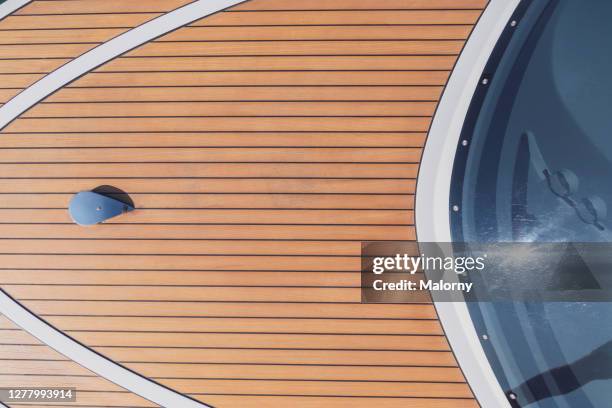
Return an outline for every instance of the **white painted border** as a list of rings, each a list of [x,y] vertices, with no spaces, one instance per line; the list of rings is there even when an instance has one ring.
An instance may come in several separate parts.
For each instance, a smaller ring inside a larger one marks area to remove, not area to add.
[[[33,0],[7,0],[6,2],[0,5],[0,20],[1,20],[32,1]]]
[[[418,238],[419,242],[451,242],[450,221],[450,194],[452,170],[456,151],[464,121],[475,90],[489,58],[508,21],[521,0],[491,0],[468,40],[451,75],[434,117],[421,162],[417,184],[416,203],[415,212]],[[486,408],[492,407],[499,408],[510,407],[506,397],[498,382],[486,357],[465,302],[436,302],[436,309],[446,335],[460,366],[480,405]]]
[[[246,0],[197,0],[156,18],[130,30],[94,48],[53,71],[11,99],[0,108],[0,131],[20,115],[45,98],[81,76],[114,58],[162,35],[214,13],[245,1]]]
[[[124,53],[171,31],[214,13],[243,2],[245,0],[197,0],[134,28],[85,53],[45,76],[0,107],[0,130],[24,112],[54,92],[83,75]],[[142,397],[163,407],[174,408],[208,408],[206,405],[154,382],[106,358],[74,340],[36,316],[6,293],[0,289],[0,312],[17,325],[44,343],[70,359],[100,376]],[[24,0],[16,0],[0,5],[0,19],[29,2]],[[1,403],[0,407],[7,407]]]

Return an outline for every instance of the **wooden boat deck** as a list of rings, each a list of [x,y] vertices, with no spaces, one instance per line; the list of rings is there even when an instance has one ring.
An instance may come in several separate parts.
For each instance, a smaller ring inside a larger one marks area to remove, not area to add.
[[[454,62],[486,2],[482,0],[252,0],[165,35],[103,65],[45,99],[0,131],[0,281],[2,289],[54,326],[102,354],[143,375],[215,407],[387,407],[470,408],[478,406],[450,350],[432,304],[377,305],[360,303],[360,242],[370,240],[414,240],[414,191],[421,151],[432,116]],[[3,103],[50,71],[99,44],[147,20],[187,3],[183,0],[112,1],[76,0],[72,1],[35,1],[0,22],[0,99]],[[2,318],[0,322],[0,385],[74,385],[86,395],[76,406],[154,406],[96,376],[82,376],[82,370]],[[90,229],[73,225],[66,205],[74,193],[108,184],[128,192],[139,210]]]

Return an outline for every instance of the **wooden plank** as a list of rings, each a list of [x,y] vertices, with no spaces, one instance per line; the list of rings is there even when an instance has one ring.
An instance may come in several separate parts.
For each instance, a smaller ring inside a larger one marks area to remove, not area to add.
[[[389,40],[389,31],[387,26],[381,25],[363,25],[361,26],[329,26],[325,27],[311,26],[260,26],[238,27],[185,27],[165,35],[154,42],[196,41],[200,42],[215,41],[269,41],[306,40]],[[125,29],[107,28],[95,28],[77,29],[65,28],[61,29],[3,30],[0,44],[32,44],[95,43],[101,43],[121,33]],[[467,25],[439,26],[416,25],[394,27],[393,36],[394,40],[464,40],[471,30],[471,26]]]
[[[127,53],[126,56],[147,57],[172,56],[243,56],[266,55],[382,55],[457,55],[461,50],[464,41],[458,40],[440,40],[418,41],[411,40],[395,41],[350,41],[346,40],[328,41],[305,41],[294,40],[290,41],[263,41],[233,42],[223,41],[206,43],[196,42],[185,42],[179,43],[157,42],[149,43],[137,49]],[[4,56],[5,49],[12,46],[0,46],[0,52]]]
[[[106,253],[129,254],[139,253],[154,254],[226,254],[291,255],[327,255],[360,256],[361,244],[353,242],[325,242],[307,241],[295,242],[273,241],[262,242],[242,241],[209,241],[205,242],[183,241],[143,240],[125,243],[109,240],[83,241],[65,240],[56,240],[42,244],[39,240],[3,240],[0,249],[1,253],[34,253],[93,254],[102,254]],[[208,279],[203,276],[176,275],[160,274],[161,281],[176,282],[181,279],[185,279],[185,283],[194,282],[190,279]],[[58,271],[53,273],[35,273],[34,276],[41,279],[40,284],[56,276],[64,276]],[[22,279],[26,276],[15,276],[11,278],[13,272],[0,270],[0,276],[5,277],[0,281],[8,282],[14,279]],[[140,279],[140,274],[136,276],[124,275],[119,275],[114,276],[121,280],[126,279],[131,280],[135,278]],[[142,278],[148,280],[152,283],[157,282],[156,273]],[[78,272],[67,275],[74,279],[81,279]],[[83,276],[88,276],[86,272],[82,270]],[[95,275],[89,275],[88,279],[92,279]],[[109,273],[108,278],[114,277]],[[101,274],[99,278],[105,278]]]
[[[31,179],[27,180],[17,179],[6,179],[0,185],[0,192],[13,194],[20,193],[30,194],[37,193],[58,193],[73,194],[83,191],[91,190],[101,186],[112,184],[131,194],[145,193],[150,194],[204,194],[289,194],[293,193],[324,194],[414,194],[415,180],[377,179],[355,179],[351,180],[341,179],[273,179],[269,178],[259,179],[180,179],[108,179]]]
[[[78,269],[138,269],[179,270],[227,270],[294,270],[298,264],[300,270],[325,271],[358,271],[360,266],[360,259],[356,257],[331,257],[327,258],[311,257],[276,256],[249,256],[243,255],[227,256],[187,255],[181,256],[145,255],[73,255],[67,256],[62,254],[44,255],[29,254],[9,255],[0,254],[0,264],[7,268],[26,269],[48,268],[65,269],[73,268]],[[231,276],[228,275],[226,284],[231,286]]]
[[[358,273],[329,272],[324,274],[319,272],[231,272],[225,271],[217,272],[209,271],[180,274],[169,271],[133,271],[129,273],[116,271],[55,271],[51,272],[47,271],[13,270],[8,269],[0,271],[0,275],[4,284],[52,284],[56,283],[94,285],[114,284],[119,285],[156,285],[171,286],[175,285],[188,286],[192,285],[196,286],[203,285],[271,286],[356,287],[360,286],[360,277]]]
[[[293,395],[342,396],[377,397],[444,398],[471,398],[471,392],[466,384],[411,383],[378,383],[364,382],[360,383],[342,382],[332,383],[328,382],[294,381],[265,381],[235,380],[231,381],[217,380],[205,380],[201,381],[185,380],[169,380],[166,384],[177,387],[188,393],[200,393],[202,389],[206,390],[206,394],[210,393],[225,394],[236,394],[238,389],[240,393],[255,395],[268,395],[272,394]]]
[[[235,117],[228,121],[226,117],[198,117],[124,118],[45,118],[41,119],[31,118],[18,119],[7,126],[7,131],[14,132],[44,132],[54,128],[59,132],[126,132],[171,131],[187,132],[200,131],[204,129],[215,132],[256,131],[268,132],[276,130],[281,131],[312,132],[364,131],[379,132],[399,132],[406,130],[421,132],[428,131],[431,119],[427,117],[395,117],[391,118],[369,117]]]
[[[68,361],[68,359],[54,350],[48,347],[39,345],[4,345],[0,345],[0,361],[9,360],[17,360],[30,359],[34,358],[47,360]],[[6,379],[0,377],[0,387],[5,387]]]
[[[155,302],[65,301],[27,301],[26,306],[41,315],[88,315],[151,316],[189,316],[266,317],[284,317],[355,318],[404,319],[436,319],[436,313],[432,304],[313,304],[309,305],[290,303],[279,304],[275,303],[225,303]],[[117,274],[112,271],[60,271],[49,273],[45,271],[22,271],[23,278],[12,277],[5,283],[30,282],[34,279],[40,279],[41,284],[48,283],[50,275],[58,274],[58,281],[78,285],[88,279],[92,282],[94,274],[102,275],[108,273],[112,281],[116,281]],[[447,350],[448,346],[444,337],[414,336],[401,343],[392,342],[378,345],[375,349],[412,349]],[[222,343],[215,343],[211,340],[192,336],[181,341],[175,346],[192,347],[223,347]],[[152,271],[145,271],[153,284],[167,283],[172,276],[179,275],[162,272],[157,275]],[[172,346],[172,338],[157,337],[150,345],[163,346]],[[121,339],[105,338],[91,344],[96,346],[109,345],[117,345]],[[189,284],[199,279],[201,272],[179,274],[185,278],[185,284]],[[344,276],[353,280],[357,273],[331,273],[317,275]],[[313,272],[296,272],[286,273],[275,272],[299,278]],[[140,272],[122,273],[128,277],[120,283],[128,281],[144,272]],[[359,342],[346,343],[347,348],[358,348]],[[260,272],[231,272],[239,275],[250,274],[260,274]],[[301,347],[314,348],[306,343],[301,343]],[[213,272],[204,272],[207,276]],[[264,272],[269,275],[274,272]],[[319,343],[318,347],[326,345]],[[298,343],[293,347],[300,347]]]
[[[436,41],[333,41],[304,42],[296,41],[255,42],[212,42],[208,43],[186,42],[177,43],[163,42],[150,43],[133,51],[128,52],[125,56],[146,57],[171,56],[241,56],[264,55],[414,55],[454,55],[460,52],[463,41],[457,40],[440,40]],[[45,44],[22,44],[0,45],[0,59],[9,59],[28,58],[34,56],[41,58],[74,58],[93,47],[90,43],[65,43],[52,46]]]
[[[196,27],[186,27],[166,35],[155,41],[249,41],[253,40],[260,41],[264,40],[273,41],[296,40],[387,40],[391,38],[395,40],[416,40],[423,39],[427,40],[438,39],[443,40],[466,39],[471,30],[471,25],[414,25],[394,26],[392,38],[388,26],[381,24],[377,25],[316,26],[246,26],[234,27],[230,26]]]
[[[355,209],[414,209],[414,195],[381,195],[355,194],[348,197],[342,194],[275,194],[271,195],[259,194],[146,194],[131,193],[130,197],[142,208],[161,208],[166,209],[189,208],[247,208],[310,209],[342,208]],[[0,208],[67,208],[73,194],[67,193],[61,194],[45,193],[43,201],[40,194],[8,194],[1,195]]]
[[[241,116],[360,116],[432,116],[436,105],[432,102],[297,102],[293,103],[275,102],[264,103],[260,102],[188,102],[128,103],[118,102],[116,103],[96,103],[62,104],[47,103],[38,105],[22,116],[22,118],[46,117],[155,117],[172,115],[189,116],[222,116],[226,117]]]
[[[66,286],[60,285],[54,286],[5,285],[2,287],[19,300],[40,300],[44,299],[53,300],[73,299],[102,300],[108,300],[185,301],[234,301],[257,302],[334,302],[343,303],[360,301],[360,289],[346,288],[288,288],[228,287],[224,288],[214,287],[158,287],[153,291],[147,287],[114,287],[82,286],[76,285]],[[328,330],[334,331],[334,327],[327,324]],[[179,331],[189,331],[187,326]],[[419,331],[411,334],[424,334]],[[59,326],[63,331],[66,327]],[[427,303],[427,298],[422,300]],[[136,327],[141,327],[139,322]]]
[[[50,268],[59,269],[149,269],[173,271],[178,270],[279,270],[346,271],[358,271],[360,266],[360,259],[355,257],[334,257],[328,258],[308,257],[270,256],[248,256],[244,255],[228,256],[201,256],[193,255],[189,256],[135,255],[72,255],[68,256],[60,254],[46,255],[29,254],[25,255],[0,255],[0,262],[5,268],[24,269]],[[228,275],[225,285],[233,286],[231,276]]]
[[[54,404],[53,407],[56,408],[76,408],[74,407],[83,408],[98,408],[101,406],[97,405],[84,405],[82,404],[78,405],[74,405],[74,403],[69,404],[71,405],[60,405]],[[22,404],[23,405],[19,405],[19,408],[40,408],[40,405]],[[132,406],[134,407],[129,407],[132,408],[148,408],[145,406]],[[125,408],[123,407],[117,407],[120,408]]]
[[[157,407],[157,405],[153,404],[134,394],[127,392],[104,392],[80,390],[78,393],[78,403],[71,403],[68,407],[74,407],[85,408],[90,407],[94,408],[99,407],[101,403],[106,408],[113,408],[111,407],[123,408],[127,407],[134,408],[142,408]],[[18,407],[27,407],[27,405],[15,404],[11,404]],[[48,405],[53,407],[56,405]]]
[[[125,191],[132,193],[248,193],[306,193],[353,194],[414,194],[415,180],[376,179],[355,179],[351,180],[339,179],[210,179],[203,180],[178,178],[174,179],[108,179],[51,179],[47,180],[35,179],[26,180],[12,179],[5,179],[0,185],[0,193],[75,193],[110,184]]]
[[[448,352],[381,351],[297,350],[282,350],[278,349],[268,350],[218,349],[162,349],[140,348],[106,348],[102,347],[95,350],[110,357],[116,361],[159,361],[197,363],[223,362],[227,364],[295,364],[342,365],[354,365],[357,361],[363,365],[386,366],[409,366],[417,364],[428,356],[436,360],[440,358],[448,356]],[[452,364],[453,360],[447,360]],[[325,389],[316,387],[322,391]]]
[[[414,163],[419,161],[421,148],[379,148],[375,149],[363,148],[252,148],[248,149],[231,147],[223,148],[177,148],[172,149],[140,148],[136,156],[133,149],[111,148],[87,149],[13,149],[0,151],[0,163],[50,163],[73,162],[83,163],[90,162],[97,163],[103,160],[107,163],[120,162],[192,162],[196,163],[225,162],[237,162],[246,163],[269,162],[283,163],[288,162],[318,163],[323,162],[338,163],[347,162],[370,163],[380,162],[397,163]],[[299,187],[317,185],[317,181],[300,182],[289,190],[296,192],[310,192],[306,190],[300,190]],[[5,192],[10,192],[11,180],[6,180],[0,188]],[[149,191],[159,191],[164,184],[161,180],[159,187]],[[360,180],[356,184],[368,185],[367,181]],[[172,192],[172,188],[165,188],[164,192]],[[384,185],[384,182],[370,184]],[[138,184],[143,181],[133,181]],[[340,192],[345,190],[333,191]]]
[[[0,366],[0,375],[11,375],[18,379],[23,375],[37,374],[38,375],[51,375],[59,377],[68,376],[86,376],[90,377],[94,376],[91,372],[71,361],[48,361],[43,364],[39,361],[33,360],[4,360]],[[18,331],[23,333],[20,329]]]
[[[81,43],[101,43],[122,33],[125,29],[86,28],[88,29],[51,29],[47,30],[43,29],[21,30],[2,30],[3,27],[0,22],[0,29],[2,32],[2,37],[0,40],[0,44],[56,44],[80,42]],[[52,4],[50,1],[46,4]]]
[[[222,406],[228,408],[258,408],[264,406],[271,406],[299,408],[318,408],[322,407],[331,408],[344,408],[348,406],[375,406],[378,408],[404,408],[408,407],[431,408],[479,408],[478,403],[472,399],[451,399],[435,398],[431,399],[409,398],[378,398],[336,397],[332,398],[316,397],[261,396],[221,396],[209,395],[201,399],[214,406]]]
[[[205,336],[199,333],[177,333],[154,332],[144,334],[136,332],[83,332],[70,332],[77,339],[97,347],[147,347],[162,348],[166,347],[209,348],[224,349],[228,348],[247,349],[261,348],[270,349],[284,349],[301,350],[305,349],[330,350],[379,350],[398,351],[416,349],[448,351],[448,345],[443,335],[419,335],[399,336],[395,335],[331,334],[303,334],[253,333],[207,333]],[[299,376],[300,372],[298,368],[287,372],[287,377],[283,377],[281,372],[262,367],[249,373],[234,370],[224,373],[231,377],[238,378],[244,375],[257,375],[259,379],[263,375],[270,375],[266,378],[291,379],[351,379],[400,380],[407,372],[403,370],[392,370],[398,366],[371,366],[373,373],[371,377],[360,367],[360,370],[333,370],[331,365],[329,371],[325,371],[327,367],[321,365],[323,371],[318,375],[316,369],[309,371],[304,367],[303,377]],[[174,374],[192,378],[197,376],[214,377],[214,372],[201,372],[195,367],[184,370],[172,363],[168,363],[168,371],[158,370],[153,376],[170,376]],[[414,379],[416,372],[408,371],[410,378]],[[437,372],[441,371],[424,369],[425,376],[430,371]],[[360,366],[354,361],[349,366]],[[447,376],[443,375],[441,380],[445,381]],[[243,365],[246,371],[249,366]],[[359,307],[352,303],[351,307]],[[164,367],[159,363],[158,368]]]
[[[0,45],[0,59],[11,59],[28,58],[35,56],[38,58],[73,58],[92,48],[92,44],[64,44],[52,46],[45,44],[41,45],[35,44],[18,44],[16,45]]]
[[[53,388],[58,386],[58,383],[72,386],[77,388],[77,399],[81,390],[107,392],[125,392],[122,388],[102,379],[95,377],[85,377],[69,376],[63,377],[59,380],[53,377],[32,375],[33,376],[23,376],[18,379],[20,387],[27,387],[42,388],[46,387]],[[0,376],[0,387],[6,388],[15,386],[16,377]],[[16,406],[22,406],[21,403]]]
[[[407,335],[415,334],[428,335],[443,335],[439,322],[426,320],[367,320],[363,319],[335,320],[331,326],[327,319],[284,319],[240,318],[196,318],[186,317],[182,318],[138,317],[108,317],[102,320],[96,316],[48,316],[46,321],[66,331],[112,331],[127,332],[136,331],[173,332],[177,333],[186,332],[203,333],[207,332],[268,333],[285,333],[342,334],[353,334],[374,335],[378,334]],[[408,352],[412,357],[410,365],[450,366],[454,364],[454,358],[451,352],[416,352]],[[197,362],[181,359],[178,352],[168,358],[175,362]],[[98,292],[112,292],[112,288],[98,288]],[[0,327],[4,327],[4,319],[0,319]],[[283,293],[291,288],[282,288]],[[136,361],[128,357],[128,361]]]
[[[126,224],[264,224],[336,225],[414,225],[414,215],[412,211],[381,210],[375,212],[354,210],[347,211],[339,210],[319,210],[315,212],[307,210],[288,210],[284,211],[272,210],[175,210],[169,211],[144,209],[126,215],[120,219],[108,220],[109,224],[117,223]],[[38,224],[71,223],[72,220],[66,210],[0,210],[0,216],[6,217],[12,223]]]
[[[236,71],[288,70],[299,70],[303,71],[316,70],[441,70],[449,71],[453,66],[457,57],[453,56],[378,56],[374,59],[370,56],[328,56],[324,58],[313,56],[294,56],[272,57],[259,56],[257,57],[231,57],[231,61],[226,57],[166,57],[150,58],[146,57],[118,58],[111,62],[98,68],[93,72],[117,72],[136,71],[153,72],[176,71],[192,72],[221,70]]]
[[[13,97],[18,94],[20,90],[18,89],[0,89],[0,102],[3,103],[7,102]]]
[[[14,134],[6,133],[2,134],[2,146],[11,147],[138,147],[226,147],[230,146],[251,147],[294,147],[298,146],[315,147],[423,147],[427,135],[423,132],[362,133],[356,132],[331,134],[323,132],[303,132],[299,133],[285,132],[260,132],[256,133],[244,132],[211,133],[203,131],[178,133],[174,132],[122,133],[84,133],[70,134],[54,133]],[[388,177],[384,164],[377,164],[382,176]],[[338,168],[330,163],[330,173],[335,174]],[[259,167],[249,166],[250,170],[257,174]],[[259,163],[264,169],[270,165]],[[28,169],[21,169],[20,172],[27,173]],[[232,168],[231,163],[222,166]],[[102,166],[100,175],[105,174]],[[71,168],[66,163],[64,168]],[[279,172],[278,166],[273,165]],[[152,170],[143,165],[145,169]]]
[[[410,366],[418,362],[420,357],[425,352],[403,351],[307,350],[260,349],[253,350],[235,349],[168,349],[148,348],[96,347],[96,351],[118,362],[141,361],[153,361],[184,362],[196,364],[202,363],[221,362],[225,364],[288,364],[353,365],[357,359],[360,364],[380,366]],[[31,359],[34,355],[38,359],[68,361],[64,356],[47,347],[39,345],[1,345],[0,350],[0,359]],[[99,384],[100,389],[109,389],[121,390],[120,386],[112,389],[106,382],[94,379],[93,384]],[[197,392],[189,390],[190,384],[201,383],[202,380],[191,380],[180,387],[186,392]],[[0,376],[0,387],[5,387],[7,379]],[[438,353],[437,356],[448,355],[445,353]],[[316,387],[323,392],[326,388]],[[376,390],[382,385],[378,383]],[[437,354],[429,353],[432,357]],[[44,387],[43,383],[37,387]],[[97,388],[88,388],[95,391]],[[368,388],[362,388],[364,392]]]
[[[337,391],[340,395],[352,396],[356,395],[373,396],[381,396],[380,389],[388,390],[390,396],[427,397],[431,396],[444,397],[465,397],[469,391],[466,384],[407,383],[395,383],[387,384],[363,382],[359,383],[308,382],[304,381],[289,381],[216,380],[206,380],[183,379],[163,381],[167,385],[184,390],[188,393],[200,393],[205,389],[206,393],[225,394],[232,394],[238,389],[247,394],[268,394],[278,392],[278,390],[290,395],[309,395],[318,392],[323,395],[327,395]],[[114,392],[121,391],[121,388],[101,380],[77,377],[66,377],[64,381],[70,381],[75,387],[93,391]],[[22,387],[55,387],[58,380],[42,376],[31,376],[23,379]],[[0,387],[15,386],[10,381],[0,376]]]
[[[168,101],[265,101],[357,101],[365,100],[374,101],[426,101],[437,100],[442,90],[440,86],[405,86],[401,87],[383,86],[370,87],[366,86],[318,87],[276,86],[274,87],[252,87],[247,93],[242,87],[201,87],[197,88],[181,87],[149,88],[145,87],[123,88],[66,88],[48,98],[46,102],[120,102],[133,101],[137,102]]]
[[[146,400],[141,397],[126,391],[116,392],[105,392],[81,390],[77,390],[78,399],[78,403],[71,403],[69,406],[82,408],[90,406],[99,408],[101,403],[104,408],[113,408],[111,407],[123,408],[127,407],[132,408],[141,408],[156,407],[158,406]],[[21,405],[11,404],[20,407],[24,407]]]
[[[5,74],[11,74],[15,73],[20,74],[45,74],[70,61],[70,59],[39,59],[34,56],[28,59],[18,60],[3,60],[0,64],[0,73]],[[1,92],[0,96],[3,95]]]
[[[153,379],[164,379],[165,377],[202,378],[202,366],[206,369],[204,378],[242,378],[265,379],[288,379],[352,380],[407,381],[434,381],[441,378],[450,381],[461,381],[462,375],[459,369],[455,367],[389,367],[383,366],[371,367],[365,372],[361,366],[289,366],[267,365],[234,365],[212,364],[201,365],[187,364],[130,363],[125,365]],[[91,373],[73,363],[65,361],[53,361],[47,362],[43,365],[36,361],[26,361],[16,362],[6,361],[0,368],[0,375],[15,375],[28,374],[65,376],[90,375]],[[102,337],[108,333],[99,333]],[[159,372],[163,372],[163,376],[159,376]]]
[[[122,73],[102,72],[92,73],[81,78],[72,83],[69,87],[108,86],[241,86],[276,86],[280,85],[289,86],[367,85],[429,85],[436,86],[445,84],[449,73],[445,71],[393,71],[381,72],[359,71],[329,71],[325,72],[315,71],[248,71],[246,72],[156,72]]]
[[[319,382],[281,381],[265,381],[235,380],[231,381],[219,380],[169,380],[166,384],[184,389],[186,393],[198,393],[203,389],[207,390],[206,393],[229,394],[235,394],[238,388],[241,393],[253,395],[268,395],[277,393],[283,395],[355,396],[372,397],[399,397],[426,398],[430,397],[443,398],[471,398],[469,387],[465,384],[408,383],[371,383],[367,382],[357,383],[343,382],[339,383]]]
[[[388,408],[393,408],[411,406],[416,406],[426,408],[475,408],[479,406],[471,400],[461,400],[445,399],[401,398],[394,398],[388,399],[376,397],[367,398],[353,397],[312,397],[290,396],[259,396],[211,395],[201,396],[193,395],[204,403],[210,404],[211,399],[215,401],[215,406],[247,408],[266,406],[289,406],[299,408],[319,408],[323,402],[330,401],[330,403],[323,406],[333,408],[351,406],[368,406],[365,404],[376,404],[377,407]],[[94,405],[52,405],[57,408],[71,408],[75,407],[84,408],[97,408],[100,406]],[[24,404],[18,406],[22,408],[34,408],[41,407],[38,405]],[[142,406],[132,406],[131,404],[130,408],[139,408]]]
[[[31,164],[27,166],[16,164],[0,164],[0,178],[64,178],[72,176],[82,178],[118,178],[123,177],[127,174],[135,178],[179,178],[188,173],[192,178],[199,177],[213,178],[218,177],[275,178],[355,178],[416,178],[418,165],[410,163],[402,164],[376,163],[372,164],[350,163],[288,163],[281,165],[273,163],[260,163],[256,166],[248,164],[234,163],[168,163],[162,169],[158,164],[144,163],[137,164],[129,163],[116,163],[111,165],[89,164],[63,163],[59,164]]]
[[[249,10],[253,11],[272,10],[338,10],[345,9],[349,10],[366,9],[364,10],[377,9],[379,10],[388,9],[396,10],[401,9],[460,9],[483,9],[486,5],[488,0],[386,0],[382,2],[378,0],[337,0],[331,3],[326,0],[295,0],[288,2],[281,0],[258,0],[248,2],[235,6],[230,10]]]
[[[3,330],[0,335],[0,345],[11,345],[13,344],[18,345],[41,345],[42,343],[37,339],[23,331],[19,330]]]
[[[360,241],[377,240],[415,240],[414,228],[409,226],[351,226],[273,225],[258,225],[255,229],[254,225],[210,225],[205,228],[198,225],[127,225],[117,224],[111,225],[103,224],[96,227],[87,229],[74,225],[63,224],[37,225],[14,224],[9,228],[0,229],[0,238],[9,238],[54,239],[63,238],[86,239],[231,239],[243,240],[248,239],[329,240],[356,240]]]
[[[179,7],[184,4],[188,3],[188,0],[149,0],[141,2],[127,2],[120,0],[105,0],[103,3],[96,0],[60,0],[56,1],[36,1],[14,13],[14,15],[33,15],[40,14],[44,15],[55,14],[74,14],[97,13],[161,13]]]
[[[306,11],[302,10],[296,11],[277,11],[273,12],[263,11],[254,13],[246,11],[235,11],[213,15],[192,24],[192,26],[226,26],[230,25],[245,26],[270,25],[289,25],[293,26],[306,25],[317,25],[390,24],[436,24],[440,25],[449,24],[474,24],[480,14],[481,10],[380,10]]]
[[[0,87],[5,88],[24,88],[28,86],[39,79],[44,75],[40,74],[0,74]]]
[[[349,225],[353,224],[384,225],[414,225],[414,211],[384,210],[372,211],[348,210],[288,210],[284,211],[272,210],[208,210],[204,209],[196,210],[153,210],[143,209],[128,214],[120,218],[109,220],[108,223],[159,224],[290,224],[332,224]],[[72,220],[67,210],[0,210],[0,219],[8,220],[12,223],[38,223],[42,224],[55,223],[71,223]],[[5,252],[5,248],[0,248],[0,251]]]
[[[60,14],[56,15],[12,15],[5,18],[2,21],[1,29],[6,30],[38,29],[101,28],[131,28],[159,16],[161,13],[144,13],[132,14],[110,13],[108,14],[82,14],[77,17],[73,15],[64,15]]]

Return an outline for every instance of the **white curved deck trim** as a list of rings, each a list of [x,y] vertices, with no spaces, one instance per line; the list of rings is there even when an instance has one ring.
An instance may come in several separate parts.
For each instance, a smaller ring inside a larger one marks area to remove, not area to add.
[[[31,2],[33,0],[7,0],[6,2],[0,5],[0,20],[7,16],[11,14],[20,8]]]
[[[243,2],[245,0],[198,0],[156,18],[130,30],[87,52],[53,71],[29,87],[0,107],[0,130],[24,112],[57,90],[99,66],[128,51],[171,31],[229,7]],[[100,376],[142,397],[163,407],[200,408],[208,408],[205,404],[198,402],[154,382],[117,364],[75,341],[36,316],[0,289],[0,312],[17,325],[44,343],[70,359]],[[9,1],[0,6],[0,19],[29,2],[24,0]],[[6,406],[0,402],[0,407]]]
[[[476,87],[484,70],[486,63],[507,23],[520,1],[516,0],[491,0],[467,42],[451,75],[434,117],[421,162],[417,184],[416,205],[416,223],[419,242],[451,242],[450,221],[449,213],[451,178],[455,154],[464,121]],[[436,302],[436,308],[448,340],[463,371],[477,399],[482,407],[509,408],[509,403],[495,376],[483,350],[465,303],[461,302]]]
[[[47,75],[11,99],[0,108],[0,131],[20,115],[45,98],[86,73],[122,54],[162,35],[214,13],[243,2],[246,0],[197,0],[156,18],[130,30],[98,46],[65,64]]]

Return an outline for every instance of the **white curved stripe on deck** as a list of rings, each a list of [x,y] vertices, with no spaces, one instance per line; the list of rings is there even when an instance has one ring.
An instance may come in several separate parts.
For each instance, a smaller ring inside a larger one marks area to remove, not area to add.
[[[0,20],[16,11],[17,10],[31,2],[33,0],[8,0],[0,5]]]
[[[214,13],[243,2],[245,0],[198,0],[156,18],[130,30],[87,52],[53,71],[29,87],[0,107],[0,129],[5,127],[24,112],[51,94],[88,72],[122,54],[162,35]],[[100,376],[142,397],[163,407],[200,408],[207,408],[206,405],[171,390],[125,368],[100,355],[66,335],[35,315],[6,293],[0,289],[0,312],[17,325],[44,343],[70,359]],[[0,18],[11,13],[29,2],[25,0],[9,1],[0,6]],[[0,402],[0,407],[6,406]]]
[[[462,128],[475,90],[487,62],[501,34],[520,1],[516,0],[491,0],[469,38],[450,77],[435,114],[422,157],[417,184],[415,214],[416,218],[417,236],[419,242],[451,242],[450,215],[450,195],[452,171],[457,147]],[[437,313],[451,347],[468,382],[481,406],[501,408],[509,407],[508,401],[487,359],[465,302],[435,302]]]
[[[24,112],[51,94],[83,75],[114,58],[162,35],[214,13],[243,2],[246,0],[197,0],[156,18],[130,30],[98,46],[65,64],[33,84],[11,99],[0,108],[0,130],[6,126]]]

